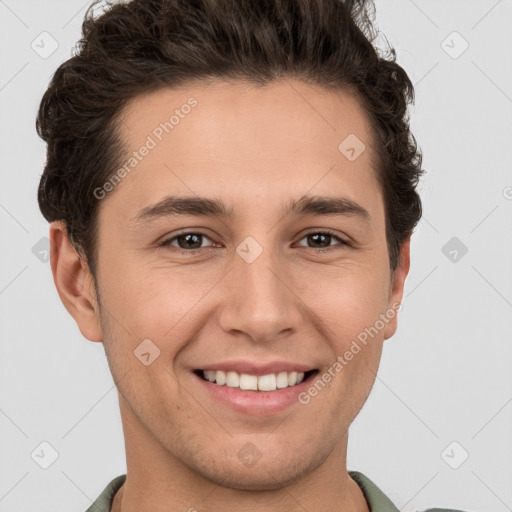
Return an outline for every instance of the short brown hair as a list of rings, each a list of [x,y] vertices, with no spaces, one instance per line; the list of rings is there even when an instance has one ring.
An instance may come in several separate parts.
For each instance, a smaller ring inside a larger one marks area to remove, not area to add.
[[[414,101],[414,88],[407,74],[396,62],[396,51],[390,47],[388,57],[381,56],[373,43],[379,34],[372,23],[376,9],[371,1],[359,0],[140,0],[109,2],[100,16],[93,15],[97,0],[87,10],[82,27],[82,36],[72,57],[58,67],[41,101],[36,122],[37,133],[47,144],[47,158],[37,194],[40,210],[49,222],[60,220],[65,222],[68,235],[79,254],[84,256],[95,277],[98,203],[93,191],[107,181],[123,163],[125,157],[118,130],[119,112],[128,101],[139,94],[198,80],[217,78],[243,80],[262,85],[283,77],[293,77],[315,85],[351,91],[356,95],[371,120],[378,161],[378,178],[385,202],[387,242],[391,271],[397,267],[401,243],[411,234],[422,213],[421,201],[416,189],[421,173],[422,155],[409,128],[407,104]]]

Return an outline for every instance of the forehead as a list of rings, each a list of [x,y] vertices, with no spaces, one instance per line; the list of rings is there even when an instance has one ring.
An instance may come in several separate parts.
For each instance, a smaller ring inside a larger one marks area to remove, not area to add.
[[[284,199],[283,192],[290,192],[290,199],[308,193],[324,195],[336,186],[354,197],[378,192],[375,176],[376,162],[368,116],[355,96],[344,90],[330,90],[296,81],[284,80],[261,86],[240,82],[213,81],[192,83],[180,88],[164,88],[137,96],[127,104],[121,113],[122,122],[120,132],[128,157],[145,146],[150,147],[138,161],[119,187],[126,198],[135,197],[142,206],[164,192],[224,196],[229,192],[241,200],[249,196],[261,200]]]
[[[343,89],[330,90],[294,80],[281,80],[262,86],[239,81],[217,81],[195,82],[176,88],[163,88],[137,96],[127,103],[121,114],[123,140],[130,146],[136,146],[144,134],[153,134],[158,140],[171,133],[180,140],[178,126],[183,125],[200,137],[203,143],[215,143],[215,147],[220,149],[228,145],[231,140],[233,146],[242,139],[244,143],[241,149],[248,150],[256,145],[258,141],[270,144],[269,149],[281,144],[292,135],[300,135],[301,142],[318,143],[318,135],[324,136],[326,144],[337,143],[353,132],[365,143],[370,143],[370,120],[354,93]],[[290,131],[283,133],[283,127]],[[247,135],[254,136],[247,141]],[[165,129],[166,121],[170,126]],[[225,143],[218,146],[221,140]]]

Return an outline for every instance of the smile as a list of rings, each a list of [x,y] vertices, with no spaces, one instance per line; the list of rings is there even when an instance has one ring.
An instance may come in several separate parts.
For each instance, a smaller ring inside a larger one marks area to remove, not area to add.
[[[283,360],[263,361],[253,358],[200,363],[195,369],[191,369],[194,384],[200,392],[221,406],[215,410],[219,414],[227,408],[245,415],[260,416],[269,416],[282,413],[293,405],[301,405],[297,397],[312,384],[311,383],[320,370],[311,364]]]
[[[218,385],[244,390],[270,392],[298,385],[311,375],[317,371],[315,370],[305,372],[289,371],[284,371],[277,373],[271,373],[264,375],[256,375],[245,373],[239,373],[235,371],[209,370],[196,370],[195,373],[205,380]]]

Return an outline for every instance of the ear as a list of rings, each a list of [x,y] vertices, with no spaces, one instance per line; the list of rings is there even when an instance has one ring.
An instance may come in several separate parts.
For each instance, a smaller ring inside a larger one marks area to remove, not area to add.
[[[91,341],[104,341],[99,320],[99,311],[93,279],[86,262],[79,256],[68,237],[65,225],[62,221],[51,222],[49,235],[50,243],[50,261],[54,282],[61,300],[67,310],[76,322],[80,331],[84,337]]]
[[[409,271],[410,265],[410,236],[402,243],[401,247],[398,264],[396,269],[392,274],[389,291],[388,307],[385,315],[389,318],[384,330],[384,339],[388,339],[394,335],[397,329],[397,318],[399,309],[401,309],[401,305],[405,281]]]

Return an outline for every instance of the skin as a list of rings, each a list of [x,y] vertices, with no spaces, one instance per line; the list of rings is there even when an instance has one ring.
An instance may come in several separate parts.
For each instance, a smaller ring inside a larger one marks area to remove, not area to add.
[[[259,88],[238,82],[199,83],[182,89],[164,89],[137,97],[123,109],[122,137],[128,154],[138,149],[154,129],[193,95],[199,103],[100,204],[97,273],[100,304],[87,266],[72,248],[61,222],[51,224],[52,271],[60,298],[87,340],[103,343],[118,393],[126,446],[127,476],[121,497],[118,491],[113,510],[196,511],[288,511],[318,510],[369,511],[359,486],[349,476],[346,465],[348,428],[367,399],[375,379],[384,343],[397,329],[397,315],[306,405],[297,402],[280,414],[252,417],[219,404],[203,391],[191,369],[213,362],[245,357],[257,361],[279,359],[312,365],[323,374],[363,331],[401,300],[409,265],[409,239],[402,245],[399,266],[393,274],[390,270],[386,240],[384,203],[374,170],[369,121],[357,100],[344,91],[328,92],[316,86],[286,80]],[[234,218],[173,216],[138,225],[131,220],[138,211],[170,194],[221,198],[234,210]],[[331,197],[344,195],[363,206],[370,214],[368,222],[351,215],[281,216],[283,204],[306,193]],[[352,132],[367,146],[357,160],[349,161],[337,147]],[[234,250],[249,235],[261,245],[263,253],[250,265]],[[205,234],[197,243],[206,248],[204,254],[192,255],[194,243],[174,239],[173,246],[156,246],[183,230]],[[160,356],[145,367],[132,351],[147,337],[160,349]],[[247,468],[236,454],[249,442],[263,455],[255,465]],[[319,243],[305,236],[329,229],[353,244],[343,246],[334,238]]]

